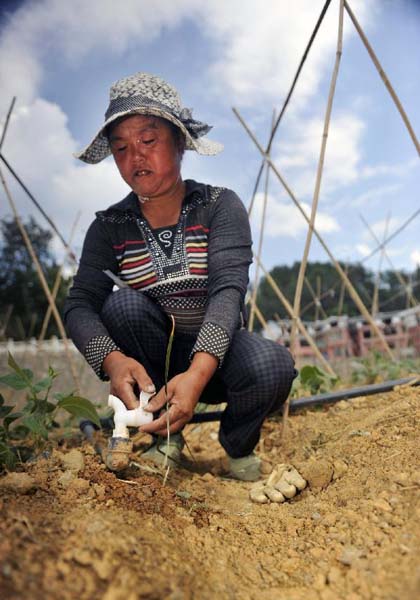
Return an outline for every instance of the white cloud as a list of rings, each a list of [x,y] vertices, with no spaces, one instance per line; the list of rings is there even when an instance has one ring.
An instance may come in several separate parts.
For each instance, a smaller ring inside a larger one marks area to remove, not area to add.
[[[361,207],[371,206],[376,204],[384,199],[384,197],[394,195],[402,189],[402,183],[393,183],[395,184],[383,185],[374,187],[358,195],[344,198],[338,206],[350,206],[354,208]]]
[[[321,187],[321,198],[335,190],[355,182],[359,176],[360,164],[362,157],[360,148],[365,127],[364,122],[354,114],[341,113],[332,118],[330,124]],[[291,141],[282,142],[281,146],[277,146],[277,162],[287,177],[299,197],[308,196],[312,197],[314,189],[324,123],[321,119],[308,119],[294,124]]]
[[[41,0],[23,3],[0,32],[0,83],[2,91],[0,114],[4,115],[13,95],[18,95],[18,105],[14,112],[5,146],[5,154],[62,228],[70,229],[70,220],[80,207],[85,215],[80,227],[82,232],[95,210],[114,202],[126,192],[125,185],[115,173],[115,166],[109,160],[95,167],[76,164],[71,155],[78,147],[69,129],[67,116],[59,106],[40,97],[44,79],[46,56],[53,54],[59,55],[63,72],[76,68],[83,58],[96,51],[104,56],[121,54],[132,45],[147,42],[159,36],[163,28],[174,29],[183,21],[192,20],[205,36],[216,44],[215,61],[209,68],[214,90],[223,93],[228,101],[263,109],[264,103],[282,101],[324,1],[299,0],[287,6],[277,0],[267,0],[261,5],[252,0],[213,1],[197,0],[154,0],[153,9],[139,0],[125,0],[123,8],[112,0],[75,0],[66,3],[59,0]],[[356,177],[360,158],[359,145],[363,129],[363,122],[355,116],[342,115],[333,119],[328,147],[325,177],[321,193],[353,181]],[[322,121],[314,120],[296,128],[296,137],[288,145],[282,158],[292,171],[301,165],[297,187],[298,195],[312,194],[322,130]],[[326,68],[332,64],[336,37],[336,9],[332,5],[320,31],[297,88],[296,105],[301,108],[317,90]],[[276,200],[272,205],[268,227],[269,235],[297,236],[306,230],[307,225],[294,206]],[[378,5],[376,0],[353,0],[352,7],[363,23]],[[321,211],[317,218],[317,228],[323,233],[337,231],[339,226],[333,217]],[[295,164],[299,154],[302,165]]]
[[[132,45],[150,41],[158,36],[164,28],[173,29],[188,18],[200,27],[203,34],[217,44],[218,50],[214,63],[210,67],[215,88],[232,102],[247,105],[268,100],[281,101],[290,85],[299,61],[323,5],[322,1],[298,0],[287,5],[277,0],[265,0],[262,5],[253,0],[211,0],[155,0],[152,7],[137,0],[125,0],[123,7],[112,0],[74,0],[68,3],[57,0],[24,3],[11,17],[8,25],[3,28],[0,46],[0,81],[2,90],[9,90],[12,95],[18,95],[22,103],[32,100],[44,76],[42,62],[47,53],[56,52],[69,65],[75,66],[92,51],[100,51],[104,56],[120,54]],[[337,33],[337,11],[333,4],[329,9],[314,44],[297,89],[297,103],[305,102],[316,91],[326,67],[333,59]],[[370,20],[378,6],[377,0],[353,0],[352,6],[362,24]],[[353,28],[346,28],[346,32],[354,33]]]
[[[277,0],[267,0],[259,4],[252,0],[215,0],[203,4],[208,35],[215,37],[222,45],[221,54],[211,68],[221,94],[226,94],[226,90],[230,91],[232,101],[241,105],[261,105],[262,101],[282,102],[291,84],[300,60],[324,3],[311,0],[299,0],[286,4]],[[338,16],[337,7],[332,4],[323,20],[296,89],[293,109],[304,104],[317,89],[327,66],[333,63],[337,38]],[[364,23],[371,18],[377,7],[375,0],[365,2],[354,0],[352,6],[360,21]],[[354,29],[345,27],[345,35],[354,34]]]
[[[360,174],[364,178],[387,177],[406,177],[408,173],[415,169],[419,169],[419,162],[417,157],[409,161],[397,164],[386,164],[368,165],[362,168]]]
[[[267,207],[264,233],[270,237],[276,237],[281,236],[294,238],[298,238],[307,233],[308,227],[307,222],[294,205],[290,203],[285,203],[269,194],[267,202]],[[330,215],[318,210],[315,225],[317,231],[322,234],[331,233],[339,231],[340,227],[336,220]],[[256,196],[252,218],[252,224],[256,239],[260,228],[263,205],[263,194],[259,192]],[[310,217],[310,206],[303,202],[301,205],[306,214]]]
[[[415,267],[418,266],[420,266],[420,249],[415,249],[417,250],[412,251],[410,255],[410,259]]]
[[[372,251],[372,248],[366,244],[358,243],[360,244],[356,244],[356,249],[359,254],[363,257],[365,257],[369,255]]]
[[[67,128],[67,118],[59,106],[37,98],[32,104],[18,107],[12,117],[5,143],[5,150],[8,160],[56,224],[65,238],[68,238],[72,223],[77,212],[81,211],[82,215],[75,239],[75,246],[80,247],[82,236],[93,219],[95,210],[102,209],[124,197],[129,191],[126,185],[119,176],[113,161],[107,160],[95,166],[79,164],[72,158],[72,154],[79,148]],[[38,214],[29,200],[21,192],[18,188],[14,188],[19,192],[14,195],[18,202],[19,213],[26,212],[30,207],[30,212]],[[54,247],[58,251],[62,248],[57,240]]]

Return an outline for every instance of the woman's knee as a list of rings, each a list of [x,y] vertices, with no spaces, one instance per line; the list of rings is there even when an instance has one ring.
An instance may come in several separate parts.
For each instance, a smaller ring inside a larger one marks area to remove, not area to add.
[[[273,395],[279,398],[281,402],[285,400],[289,394],[292,383],[297,373],[294,366],[294,361],[289,351],[285,347],[270,341],[262,355],[258,360],[254,360],[253,375],[257,388],[269,396]]]
[[[158,318],[162,316],[159,307],[149,298],[142,293],[130,288],[124,288],[114,292],[109,295],[104,304],[101,313],[101,318],[107,328],[111,329],[115,326],[120,327],[126,324],[134,324],[140,320],[143,321],[150,318]]]

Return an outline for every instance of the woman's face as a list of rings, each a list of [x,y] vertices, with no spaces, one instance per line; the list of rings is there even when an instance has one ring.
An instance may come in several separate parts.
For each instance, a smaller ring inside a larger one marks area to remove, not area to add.
[[[135,115],[126,118],[113,127],[109,135],[109,142],[116,164],[123,179],[138,196],[153,198],[162,197],[173,191],[180,180],[180,170],[182,155],[182,150],[177,142],[169,124],[163,119],[151,116]]]

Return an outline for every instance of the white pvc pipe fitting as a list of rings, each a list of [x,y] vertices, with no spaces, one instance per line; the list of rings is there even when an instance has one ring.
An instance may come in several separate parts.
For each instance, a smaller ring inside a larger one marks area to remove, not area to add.
[[[140,426],[149,423],[153,420],[153,414],[144,410],[150,399],[154,394],[141,391],[139,399],[140,405],[135,409],[128,410],[123,402],[117,397],[111,394],[109,395],[108,402],[108,406],[114,410],[114,416],[113,416],[115,428],[112,437],[129,438],[128,426]]]

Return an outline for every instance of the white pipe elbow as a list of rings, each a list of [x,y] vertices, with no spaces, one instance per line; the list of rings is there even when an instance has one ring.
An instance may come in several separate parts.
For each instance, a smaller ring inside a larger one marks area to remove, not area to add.
[[[113,437],[129,438],[128,426],[140,426],[149,423],[153,420],[153,414],[144,410],[150,399],[154,395],[143,391],[141,391],[139,400],[140,404],[136,409],[128,410],[123,402],[117,397],[111,394],[109,395],[108,402],[108,406],[114,410],[114,424]]]

